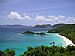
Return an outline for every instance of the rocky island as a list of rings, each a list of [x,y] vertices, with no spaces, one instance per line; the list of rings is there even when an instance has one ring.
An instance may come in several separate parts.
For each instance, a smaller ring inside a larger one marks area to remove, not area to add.
[[[21,33],[23,34],[36,34],[34,32],[30,31],[26,31],[26,32]]]

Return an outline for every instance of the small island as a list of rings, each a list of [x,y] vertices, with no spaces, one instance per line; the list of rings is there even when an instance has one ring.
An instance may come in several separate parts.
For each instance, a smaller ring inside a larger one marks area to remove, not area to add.
[[[30,31],[26,31],[21,34],[36,34],[34,32]]]
[[[31,31],[30,31],[26,31],[21,34],[30,34],[41,35],[42,36],[47,34],[43,32],[36,33]]]

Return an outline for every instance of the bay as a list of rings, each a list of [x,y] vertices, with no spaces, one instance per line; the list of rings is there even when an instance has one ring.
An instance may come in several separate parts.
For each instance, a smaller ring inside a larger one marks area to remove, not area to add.
[[[65,43],[63,39],[57,36],[58,33],[47,33],[47,30],[43,29],[27,29],[29,28],[26,29],[22,28],[18,29],[14,28],[16,29],[12,28],[0,28],[0,50],[4,50],[8,48],[9,49],[14,49],[16,51],[16,55],[14,56],[19,56],[19,55],[24,53],[27,49],[28,45],[29,46],[35,47],[43,45],[47,46],[51,46],[53,45],[49,43],[54,42],[55,42],[55,45],[60,46],[66,45],[65,44]],[[48,35],[43,36],[37,35],[30,35],[20,34],[25,31],[26,31],[30,30],[28,31],[40,32],[44,32]]]

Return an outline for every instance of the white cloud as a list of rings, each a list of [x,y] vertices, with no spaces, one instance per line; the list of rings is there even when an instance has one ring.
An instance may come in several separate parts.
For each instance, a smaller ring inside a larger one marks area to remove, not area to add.
[[[67,17],[65,21],[69,23],[75,23],[75,17]]]
[[[35,20],[36,19],[38,21],[43,21],[47,19],[43,16],[36,16]]]
[[[61,19],[65,19],[67,17],[60,15],[56,16],[52,15],[54,16],[38,16],[34,17],[34,19],[37,21],[51,21]],[[22,20],[26,19],[31,20],[33,17],[27,16],[29,15],[23,15],[25,14],[22,15],[17,12],[11,11],[11,12],[8,16],[8,18],[13,19],[17,19]]]
[[[20,20],[27,19],[31,20],[31,17],[27,15],[22,15],[17,12],[12,11],[8,16],[8,18],[13,19],[19,19]]]
[[[64,19],[65,17],[66,16],[58,15],[59,20],[60,19]]]
[[[75,17],[67,17],[62,15],[55,16],[55,15],[50,15],[50,16],[42,16],[42,15],[39,16],[38,14],[37,16],[33,16],[31,15],[31,17],[29,15],[27,15],[26,14],[24,15],[24,14],[22,15],[22,14],[20,14],[18,12],[15,12],[13,11],[8,15],[8,18],[10,18],[10,19],[18,19],[18,20],[24,20],[24,19],[31,20],[33,19],[33,21],[35,21],[35,22],[38,21],[38,22],[49,22],[49,23],[51,22],[52,23],[53,22],[53,23],[68,23],[68,22],[72,22],[75,23]],[[37,20],[35,21],[35,20]]]
[[[64,19],[65,17],[66,16],[59,15],[57,16],[49,16],[47,17],[53,20]]]
[[[47,17],[43,16],[37,16],[34,18],[38,21],[50,21],[48,22],[52,21],[61,20],[66,18],[67,17],[60,15],[56,16],[52,15],[54,16],[45,16]]]
[[[51,21],[53,19],[50,18],[48,19],[44,20],[46,21]]]
[[[57,19],[58,19],[57,16],[48,16],[48,18],[52,20]]]

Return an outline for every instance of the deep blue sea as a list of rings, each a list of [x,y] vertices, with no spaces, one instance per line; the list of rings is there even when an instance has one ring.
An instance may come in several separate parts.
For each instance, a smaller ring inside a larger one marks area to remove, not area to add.
[[[55,45],[61,46],[65,45],[64,39],[63,41],[60,37],[57,36],[58,33],[46,33],[48,31],[44,29],[34,29],[24,28],[26,29],[22,28],[17,28],[19,29],[15,28],[0,28],[0,50],[4,50],[8,48],[10,49],[14,49],[16,52],[16,56],[20,56],[19,55],[24,53],[24,51],[26,51],[28,46],[30,46],[34,47],[44,45],[49,46],[53,46],[48,43],[52,42],[55,42]],[[29,31],[40,32],[45,32],[47,35],[43,36],[37,35],[28,35],[20,34],[25,31]]]

